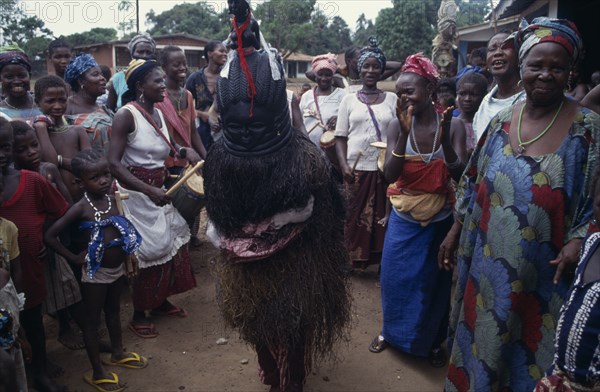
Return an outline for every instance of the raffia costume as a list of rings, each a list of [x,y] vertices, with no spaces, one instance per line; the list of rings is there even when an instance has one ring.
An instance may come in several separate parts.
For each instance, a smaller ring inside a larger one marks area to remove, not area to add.
[[[226,324],[238,331],[242,339],[256,348],[263,382],[272,386],[272,390],[301,390],[312,362],[330,356],[335,342],[346,336],[350,313],[350,300],[346,285],[346,268],[348,259],[343,242],[343,202],[329,166],[319,150],[308,137],[291,127],[282,67],[272,54],[261,50],[240,57],[239,50],[225,68],[217,85],[217,101],[223,124],[223,138],[215,143],[209,152],[204,170],[207,207],[209,219],[209,237],[222,251],[217,271],[220,283],[217,295]]]

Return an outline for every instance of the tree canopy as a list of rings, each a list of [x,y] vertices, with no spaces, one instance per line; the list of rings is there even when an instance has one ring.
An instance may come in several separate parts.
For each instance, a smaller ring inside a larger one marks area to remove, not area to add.
[[[108,42],[117,39],[117,30],[113,28],[107,28],[97,27],[85,32],[80,33],[76,33],[63,37],[67,42],[73,46],[88,45],[98,43]]]
[[[212,4],[203,1],[198,3],[189,3],[177,4],[171,9],[158,14],[152,10],[146,14],[147,22],[154,26],[149,30],[149,34],[156,35],[178,33],[184,33],[191,34],[208,39],[213,39],[226,40],[230,30],[229,17],[226,9],[219,12]]]
[[[376,35],[376,31],[374,23],[370,19],[366,19],[364,12],[357,18],[355,32],[352,40],[354,45],[361,48],[368,44],[369,37]]]
[[[18,5],[18,0],[0,0],[0,29],[2,33],[0,37],[2,45],[13,42],[19,45],[28,55],[32,60],[45,50],[52,37],[52,32],[47,28],[42,20],[35,16],[27,16]]]

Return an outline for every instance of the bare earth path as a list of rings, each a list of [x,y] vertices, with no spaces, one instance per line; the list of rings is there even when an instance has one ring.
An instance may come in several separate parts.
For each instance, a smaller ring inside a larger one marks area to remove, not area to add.
[[[238,338],[237,334],[224,328],[215,300],[215,282],[208,269],[215,251],[210,244],[206,243],[191,254],[198,284],[196,289],[173,298],[174,303],[185,308],[190,315],[184,319],[161,318],[153,320],[160,334],[158,338],[145,340],[138,338],[125,328],[132,311],[129,297],[124,298],[122,309],[123,340],[127,350],[138,352],[150,358],[149,366],[142,370],[112,368],[128,386],[128,391],[237,391],[241,392],[268,391],[268,387],[261,384],[257,372],[258,366],[255,353]],[[411,357],[390,348],[379,354],[373,354],[368,351],[368,345],[379,330],[381,321],[380,292],[377,283],[376,269],[370,270],[351,278],[354,303],[353,315],[354,323],[349,343],[341,345],[338,349],[339,362],[335,364],[325,364],[315,369],[308,379],[305,388],[305,392],[336,391],[376,392],[383,391],[442,391],[446,369],[434,369],[423,359]],[[69,391],[94,391],[82,379],[84,372],[91,369],[84,350],[70,351],[55,341],[56,331],[53,320],[47,323],[48,354],[51,359],[65,368],[66,372],[57,382],[68,385]],[[218,338],[227,338],[228,344],[216,345]]]

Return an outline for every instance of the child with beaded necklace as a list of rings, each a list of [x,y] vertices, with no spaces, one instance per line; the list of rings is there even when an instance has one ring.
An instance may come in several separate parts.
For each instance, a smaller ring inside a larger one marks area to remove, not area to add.
[[[65,215],[54,223],[46,232],[45,239],[48,246],[74,264],[83,266],[82,289],[87,316],[84,331],[84,342],[94,372],[85,374],[84,381],[99,390],[121,391],[124,387],[115,373],[107,372],[102,365],[117,366],[135,369],[145,368],[148,363],[147,359],[135,353],[126,353],[123,349],[121,334],[120,311],[120,295],[126,283],[124,265],[126,257],[137,250],[141,242],[141,237],[131,222],[119,213],[113,196],[108,194],[113,182],[108,163],[100,151],[86,150],[78,153],[70,163],[77,182],[84,192],[83,197],[70,208]],[[61,244],[57,236],[72,224],[80,222],[80,228],[90,238],[87,250],[79,254],[74,254]],[[104,310],[111,343],[112,353],[110,359],[100,361],[99,342],[97,332],[102,310]]]

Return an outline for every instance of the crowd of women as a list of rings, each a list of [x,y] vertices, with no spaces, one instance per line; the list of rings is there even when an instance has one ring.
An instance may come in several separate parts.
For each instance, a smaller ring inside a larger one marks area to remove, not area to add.
[[[433,367],[448,367],[445,390],[589,390],[600,387],[600,367],[597,362],[600,267],[596,219],[600,219],[597,163],[600,126],[597,92],[580,102],[565,94],[571,70],[579,64],[584,47],[575,26],[569,21],[539,18],[513,32],[499,32],[489,39],[484,68],[469,65],[450,83],[456,90],[456,109],[440,96],[441,79],[435,65],[420,52],[400,62],[388,61],[373,37],[366,47],[346,50],[346,66],[341,68],[332,54],[315,55],[308,77],[316,83],[290,106],[299,105],[304,131],[321,150],[346,197],[345,244],[355,271],[379,264],[383,325],[367,348],[376,354],[390,347],[428,359]],[[63,230],[57,245],[58,228],[52,227],[44,245],[44,223],[57,219],[60,228],[68,206],[87,205],[98,223],[112,211],[113,196],[104,196],[113,185],[85,174],[105,160],[108,176],[119,181],[115,189],[130,196],[122,201],[123,213],[144,241],[128,245],[127,227],[111,223],[121,235],[123,251],[134,252],[139,271],[133,285],[133,314],[127,328],[143,339],[159,335],[150,317],[186,317],[187,311],[167,301],[169,296],[192,289],[196,284],[191,268],[188,243],[197,238],[199,205],[181,216],[166,190],[170,179],[206,157],[207,150],[222,137],[214,104],[219,74],[227,59],[227,48],[219,41],[208,42],[204,51],[207,66],[189,75],[183,50],[169,45],[159,51],[150,35],[140,33],[128,45],[132,60],[128,68],[111,76],[86,52],[73,58],[71,47],[60,38],[50,45],[48,54],[56,74],[39,79],[30,95],[31,62],[17,46],[0,47],[0,79],[2,83],[0,114],[10,120],[0,122],[0,163],[3,175],[1,221],[12,221],[18,230],[18,244],[0,231],[3,258],[0,271],[9,270],[14,285],[0,273],[0,309],[0,342],[13,361],[18,389],[27,390],[23,362],[28,363],[36,390],[62,390],[52,379],[57,370],[46,359],[43,312],[56,312],[64,325],[63,342],[72,349],[84,346],[68,328],[71,317],[82,330],[94,372],[85,380],[97,390],[121,390],[123,384],[96,359],[102,344],[95,335],[101,308],[115,299],[105,292],[89,289],[90,263],[82,270],[67,266],[94,241],[75,230]],[[121,352],[120,335],[110,331],[112,363],[140,369],[148,363],[142,355]],[[50,181],[54,186],[37,185],[43,197],[24,200],[25,177]],[[106,268],[106,284],[125,284],[124,271]],[[380,90],[379,82],[398,72],[395,93]],[[84,309],[77,279],[83,281]],[[457,278],[455,293],[451,294],[453,271]],[[20,304],[15,292],[26,293]],[[103,309],[113,315],[115,307]]]

